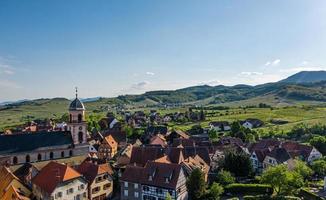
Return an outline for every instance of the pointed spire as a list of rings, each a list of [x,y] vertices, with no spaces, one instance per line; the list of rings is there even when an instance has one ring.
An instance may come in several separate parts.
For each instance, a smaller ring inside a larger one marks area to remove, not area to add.
[[[76,94],[76,98],[78,98],[78,89],[79,88],[75,87]]]

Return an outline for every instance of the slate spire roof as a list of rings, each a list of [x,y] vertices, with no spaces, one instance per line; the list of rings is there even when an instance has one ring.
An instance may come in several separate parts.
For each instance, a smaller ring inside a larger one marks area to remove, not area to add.
[[[78,92],[76,87],[76,98],[71,102],[69,107],[69,111],[74,111],[85,110],[85,108],[83,104],[78,97]]]

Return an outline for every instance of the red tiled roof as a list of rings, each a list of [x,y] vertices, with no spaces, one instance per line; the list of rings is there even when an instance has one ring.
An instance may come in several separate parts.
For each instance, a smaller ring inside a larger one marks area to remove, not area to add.
[[[158,187],[172,189],[176,189],[176,188],[180,173],[182,169],[181,165],[177,164],[165,163],[160,163],[156,162],[148,161],[144,167],[132,166],[133,165],[127,166],[127,167],[122,176],[120,180],[135,183],[140,183],[145,185],[149,185]]]
[[[138,165],[143,166],[145,165],[147,161],[153,161],[164,156],[164,149],[160,147],[154,147],[150,146],[152,147],[134,147],[133,146],[130,160],[130,164],[134,164],[136,163]]]
[[[51,194],[57,186],[58,184],[63,182],[81,177],[81,174],[80,174],[72,168],[66,165],[54,162],[50,162],[33,178],[32,183],[36,185],[41,188],[49,194]]]
[[[89,183],[92,183],[98,174],[99,175],[106,173],[109,173],[111,176],[113,173],[113,171],[109,164],[96,164],[89,161],[84,161],[82,164],[77,167],[77,171],[85,177]]]

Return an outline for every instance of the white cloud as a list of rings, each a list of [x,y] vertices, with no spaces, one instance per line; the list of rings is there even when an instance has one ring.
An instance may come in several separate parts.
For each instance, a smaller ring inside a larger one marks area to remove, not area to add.
[[[0,74],[3,74],[10,75],[14,74],[14,68],[11,66],[5,63],[0,61]]]
[[[138,90],[143,90],[147,88],[147,87],[150,83],[147,81],[141,81],[143,82],[136,83],[131,86],[131,89]]]
[[[307,61],[302,61],[301,65],[304,66],[305,66],[310,63]]]
[[[146,75],[149,75],[152,76],[156,74],[153,72],[146,72]]]
[[[265,64],[265,66],[270,66],[270,65],[274,66],[278,65],[281,61],[280,59],[276,59],[272,61],[267,61]]]
[[[238,75],[245,76],[256,76],[263,75],[263,73],[259,72],[242,72]]]
[[[9,89],[7,88],[16,89],[22,88],[21,86],[14,82],[9,80],[0,80],[0,88],[4,88]]]
[[[201,81],[197,84],[200,85],[207,85],[214,86],[222,84],[221,81],[217,80],[204,80],[206,81]]]

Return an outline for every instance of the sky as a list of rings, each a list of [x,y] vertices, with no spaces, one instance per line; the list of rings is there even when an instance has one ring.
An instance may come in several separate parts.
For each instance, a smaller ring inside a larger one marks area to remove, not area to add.
[[[226,85],[247,84],[254,85],[277,81],[302,70],[326,70],[326,1],[322,0],[199,0],[96,0],[92,1],[86,0],[31,0],[27,1],[13,0],[0,0],[0,102],[13,100],[60,97],[73,98],[76,85],[79,89],[79,97],[111,97],[124,94],[137,94],[153,90],[174,89],[197,85]]]

